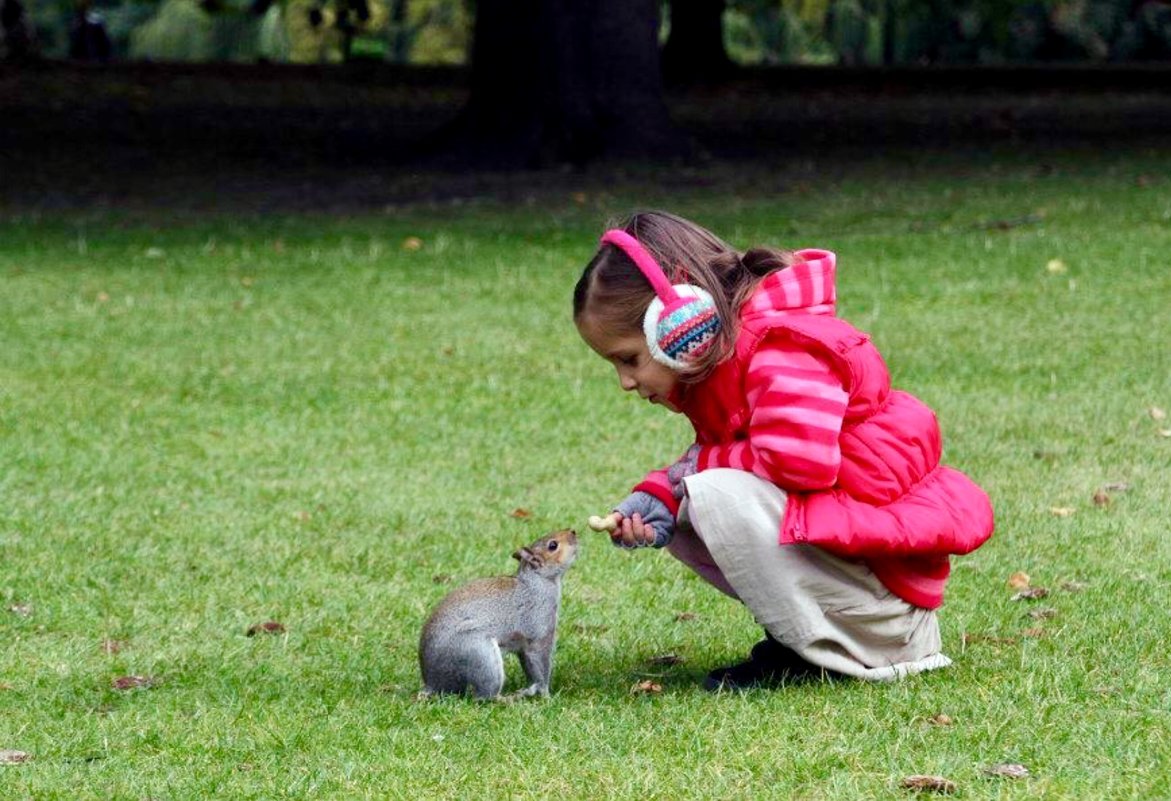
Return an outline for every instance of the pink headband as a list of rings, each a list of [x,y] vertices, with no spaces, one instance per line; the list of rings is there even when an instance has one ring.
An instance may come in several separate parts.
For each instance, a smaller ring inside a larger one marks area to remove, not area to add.
[[[711,348],[722,325],[713,298],[700,287],[687,284],[672,285],[655,259],[634,237],[620,229],[611,229],[602,236],[601,243],[614,245],[626,254],[650,283],[656,294],[644,314],[643,329],[651,357],[674,370],[685,370]]]
[[[602,236],[601,243],[614,245],[620,248],[634,263],[649,281],[659,298],[669,305],[680,297],[668,280],[663,270],[647,250],[631,235],[620,229],[610,229]]]

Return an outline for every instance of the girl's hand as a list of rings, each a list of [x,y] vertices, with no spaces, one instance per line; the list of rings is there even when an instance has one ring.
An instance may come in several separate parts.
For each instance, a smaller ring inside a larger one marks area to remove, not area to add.
[[[644,521],[641,514],[636,512],[632,517],[621,519],[616,529],[610,533],[613,544],[628,548],[646,547],[654,545],[656,541],[656,532],[653,525]]]
[[[613,514],[601,520],[615,525],[611,530],[607,524],[612,542],[618,546],[626,548],[655,547],[661,548],[668,544],[673,537],[675,520],[673,515],[663,502],[648,493],[639,491],[631,494],[616,507]]]
[[[675,498],[681,500],[685,494],[684,479],[696,473],[698,469],[698,458],[700,451],[699,443],[691,445],[680,459],[668,468],[667,477]]]

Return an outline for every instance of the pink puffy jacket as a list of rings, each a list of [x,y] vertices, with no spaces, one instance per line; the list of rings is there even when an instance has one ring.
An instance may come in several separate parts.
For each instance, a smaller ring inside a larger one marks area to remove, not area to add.
[[[840,436],[841,464],[835,484],[826,490],[789,491],[789,499],[779,535],[779,544],[810,543],[843,557],[863,560],[890,591],[917,607],[936,608],[942,603],[944,587],[950,571],[949,555],[969,553],[990,538],[994,524],[993,510],[985,492],[964,474],[941,463],[941,434],[935,414],[913,395],[892,388],[886,364],[868,336],[832,314],[832,283],[828,306],[774,313],[751,313],[753,302],[745,304],[734,355],[720,364],[705,381],[687,388],[680,407],[693,423],[699,445],[722,445],[745,439],[751,411],[743,389],[745,372],[755,350],[764,339],[785,338],[825,360],[842,381],[849,398]],[[661,480],[650,476],[638,488],[662,498]],[[823,250],[800,253],[824,257],[829,264],[827,281],[832,282],[833,255]]]

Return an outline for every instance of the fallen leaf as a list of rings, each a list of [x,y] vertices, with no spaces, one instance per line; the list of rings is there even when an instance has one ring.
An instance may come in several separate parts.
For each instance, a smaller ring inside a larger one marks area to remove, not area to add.
[[[453,579],[452,575],[444,574],[436,574],[432,576],[432,582],[436,584],[445,584],[450,583]]]
[[[1021,631],[1022,636],[1029,638],[1041,638],[1047,635],[1045,631],[1042,627],[1031,627]]]
[[[533,514],[529,509],[518,507],[508,514],[512,517],[518,519],[526,519],[531,518]]]
[[[6,682],[0,682],[0,691],[10,691],[14,689],[13,685]]]
[[[162,248],[156,247],[150,247],[145,252],[145,256],[148,258],[157,259],[165,256],[165,252]]]
[[[1030,583],[1030,576],[1023,571],[1015,571],[1009,578],[1006,585],[1011,589],[1019,590],[1028,587]]]
[[[1075,511],[1075,509],[1071,507],[1051,507],[1049,511],[1051,515],[1064,518],[1073,515]]]
[[[1067,581],[1060,584],[1060,589],[1067,592],[1075,593],[1084,591],[1088,587],[1088,583],[1077,581]]]
[[[1120,493],[1128,491],[1132,486],[1126,482],[1112,482],[1104,485],[1103,490],[1107,492],[1116,492]]]
[[[663,688],[661,684],[650,680],[642,680],[631,687],[631,694],[658,694],[662,692]]]
[[[1158,433],[1160,437],[1167,438],[1171,438],[1171,427],[1166,429],[1160,429]]]
[[[1051,274],[1063,274],[1067,272],[1068,268],[1066,264],[1061,259],[1052,259],[1047,262],[1046,267],[1047,272]]]
[[[576,632],[583,634],[601,634],[607,632],[611,627],[603,624],[593,624],[575,623],[570,627]]]
[[[32,606],[29,604],[16,604],[8,607],[8,611],[19,616],[26,617],[30,616],[32,612]]]
[[[647,660],[647,664],[652,666],[663,667],[679,665],[684,663],[685,659],[680,655],[672,653],[667,653],[652,657]]]
[[[110,639],[104,639],[101,644],[101,649],[103,653],[110,654],[117,654],[130,643],[124,640]]]
[[[423,241],[417,237],[411,236],[403,240],[402,245],[402,249],[409,251],[417,251],[421,249],[423,245]]]
[[[105,303],[109,301],[110,297],[108,293],[102,291],[97,294],[96,298],[99,303]]]
[[[156,684],[156,680],[154,677],[135,675],[130,675],[117,678],[112,681],[113,688],[120,691],[124,691],[139,688],[150,688]]]
[[[949,716],[943,713],[937,713],[937,714],[927,719],[927,722],[933,725],[940,726],[949,726],[953,725],[953,719]]]
[[[1092,500],[1095,506],[1102,507],[1108,506],[1111,502],[1111,498],[1109,494],[1102,490],[1098,490],[1093,495]]]
[[[1029,777],[1030,773],[1026,767],[1020,764],[1014,763],[1004,763],[990,766],[983,769],[984,773],[991,776],[996,776],[1017,779]]]
[[[17,764],[29,761],[31,757],[28,753],[16,750],[6,749],[0,750],[0,765],[7,764]]]
[[[695,613],[691,612],[682,612],[675,615],[674,620],[677,622],[687,622],[696,620],[699,616]]]
[[[1018,592],[1010,599],[1011,601],[1028,600],[1037,600],[1046,597],[1049,593],[1049,589],[1042,587],[1028,587]]]
[[[1149,416],[1156,421],[1162,421],[1167,418],[1167,414],[1165,410],[1159,407],[1150,407],[1148,410]]]
[[[1028,611],[1027,616],[1035,620],[1050,619],[1057,616],[1057,610],[1051,607],[1046,607]]]
[[[279,622],[272,620],[250,626],[245,635],[251,637],[259,634],[280,634],[285,633],[286,627]]]
[[[294,517],[301,522],[307,522],[311,519],[311,515],[308,511],[304,510],[300,510],[294,514]]]
[[[965,632],[962,636],[963,645],[982,643],[998,645],[1011,645],[1017,643],[1017,637],[1010,637],[969,632]]]
[[[581,191],[572,193],[572,198],[575,203],[579,205],[585,204],[587,200],[587,194]]]
[[[952,781],[941,776],[913,775],[902,779],[901,788],[927,792],[935,792],[945,794],[954,794],[957,790],[957,785]]]

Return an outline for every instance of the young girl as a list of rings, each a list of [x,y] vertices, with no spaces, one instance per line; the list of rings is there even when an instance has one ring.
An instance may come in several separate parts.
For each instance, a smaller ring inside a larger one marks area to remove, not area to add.
[[[690,418],[696,440],[672,466],[649,473],[609,517],[613,542],[624,547],[665,547],[709,583],[747,606],[766,633],[745,662],[713,671],[704,683],[709,689],[742,688],[821,676],[884,680],[946,666],[935,611],[942,602],[950,555],[969,553],[991,536],[994,515],[985,492],[963,474],[940,463],[941,435],[934,413],[914,396],[891,388],[884,361],[867,336],[835,316],[834,253],[822,250],[781,251],[755,248],[741,254],[697,224],[664,212],[645,212],[608,231],[574,290],[574,321],[585,342],[616,369],[621,388]]]

